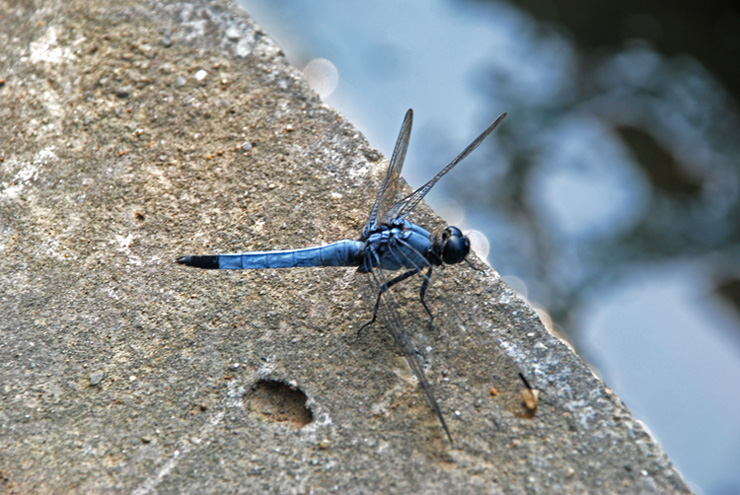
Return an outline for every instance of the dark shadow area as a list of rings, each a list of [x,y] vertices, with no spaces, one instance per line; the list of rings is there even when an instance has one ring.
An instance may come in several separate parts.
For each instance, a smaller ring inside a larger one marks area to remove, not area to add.
[[[313,421],[313,414],[306,404],[307,397],[301,390],[278,381],[270,380],[259,380],[245,397],[245,405],[248,411],[269,422],[286,423],[293,428],[302,428]]]

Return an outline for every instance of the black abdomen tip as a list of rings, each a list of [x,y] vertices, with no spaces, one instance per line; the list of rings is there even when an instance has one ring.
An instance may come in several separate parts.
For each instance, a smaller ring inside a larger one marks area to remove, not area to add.
[[[205,269],[219,269],[218,255],[190,255],[188,256],[180,256],[175,261],[176,263]]]

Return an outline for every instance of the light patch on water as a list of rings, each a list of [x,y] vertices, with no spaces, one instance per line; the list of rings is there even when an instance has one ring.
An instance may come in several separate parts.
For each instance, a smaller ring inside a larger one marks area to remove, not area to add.
[[[480,231],[476,230],[472,230],[465,233],[471,241],[471,247],[477,256],[483,260],[487,260],[488,256],[490,252],[490,243],[486,235]]]
[[[461,226],[465,220],[465,211],[458,201],[451,198],[446,197],[438,200],[430,201],[436,212],[449,223],[447,225]]]
[[[317,58],[312,60],[304,67],[303,72],[304,76],[313,90],[317,92],[321,99],[326,98],[332,94],[338,86],[339,80],[339,73],[336,67],[330,60],[323,58]]]

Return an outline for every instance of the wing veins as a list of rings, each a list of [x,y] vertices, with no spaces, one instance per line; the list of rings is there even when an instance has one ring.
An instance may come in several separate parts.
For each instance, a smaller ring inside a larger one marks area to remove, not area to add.
[[[363,229],[363,235],[377,227],[379,215],[383,218],[386,216],[385,211],[390,208],[394,201],[397,193],[399,181],[407,150],[412,126],[413,116],[413,112],[410,108],[406,113],[401,127],[387,171],[380,189],[369,215],[368,219]]]
[[[393,297],[389,290],[381,291],[380,299],[379,312],[396,344],[401,350],[407,362],[420,383],[429,403],[440,422],[451,443],[453,442],[451,434],[434,395],[432,387],[426,376],[422,364],[415,347],[411,341],[398,315]],[[380,288],[387,282],[381,268],[370,272],[376,283]]]
[[[385,214],[381,220],[385,223],[392,221],[396,221],[403,220],[416,206],[439,180],[477,148],[483,141],[501,122],[505,118],[507,114],[503,113],[491,124],[453,160],[430,180],[425,184],[392,206]]]

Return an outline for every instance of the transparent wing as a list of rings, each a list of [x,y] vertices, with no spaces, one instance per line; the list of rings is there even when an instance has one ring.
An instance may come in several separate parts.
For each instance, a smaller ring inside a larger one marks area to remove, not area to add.
[[[406,114],[399,133],[385,178],[371,210],[368,219],[363,228],[363,237],[378,226],[378,218],[385,218],[385,213],[397,200],[397,196],[399,189],[399,181],[408,146],[412,125],[413,113],[410,108]]]
[[[378,309],[378,314],[404,356],[414,374],[417,378],[426,396],[429,403],[444,429],[451,443],[452,438],[449,430],[436,399],[431,385],[426,376],[420,356],[410,338],[397,311],[395,302],[390,290],[381,291],[380,288],[384,286],[387,282],[384,271],[380,269],[374,269],[366,278],[372,279],[375,297],[380,293],[380,303]]]
[[[467,282],[460,272],[475,276],[479,273],[471,270],[437,269],[432,273],[424,300],[433,315],[433,320],[420,301],[420,290],[428,264],[416,267],[419,273],[381,293],[378,315],[400,349],[420,384],[430,405],[452,443],[452,437],[435,396],[434,388],[426,376],[424,362],[433,363],[443,380],[446,402],[454,404],[455,411],[468,411],[465,421],[480,424],[480,431],[491,430],[487,418],[498,415],[504,410],[516,417],[532,417],[520,399],[523,388],[519,376],[521,369],[504,348],[505,331],[490,323],[482,329],[478,313],[481,308],[473,307],[465,295]],[[377,268],[362,278],[372,280],[371,297],[373,305],[382,287],[395,274]],[[413,259],[420,259],[408,244],[394,250],[394,256],[411,263]],[[488,409],[490,416],[481,413]],[[470,415],[471,407],[476,411]]]
[[[381,219],[381,223],[389,223],[402,220],[409,214],[439,180],[480,145],[483,141],[500,123],[506,116],[506,112],[500,116],[453,160],[428,182],[409,195],[397,202],[382,214]]]

